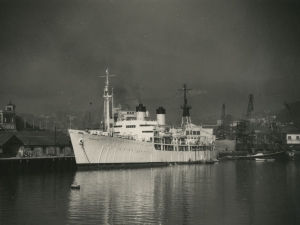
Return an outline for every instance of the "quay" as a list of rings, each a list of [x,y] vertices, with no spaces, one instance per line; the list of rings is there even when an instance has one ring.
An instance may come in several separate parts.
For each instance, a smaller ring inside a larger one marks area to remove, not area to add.
[[[5,173],[26,172],[31,171],[29,172],[40,171],[75,171],[76,169],[76,164],[75,157],[73,156],[46,156],[44,157],[18,157],[4,158],[0,158],[0,173]]]

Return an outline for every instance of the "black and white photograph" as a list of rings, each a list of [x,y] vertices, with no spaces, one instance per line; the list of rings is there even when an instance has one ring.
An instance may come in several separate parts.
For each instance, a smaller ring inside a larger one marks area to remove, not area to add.
[[[102,224],[215,225],[300,225],[300,0],[0,0],[0,225],[98,225]]]

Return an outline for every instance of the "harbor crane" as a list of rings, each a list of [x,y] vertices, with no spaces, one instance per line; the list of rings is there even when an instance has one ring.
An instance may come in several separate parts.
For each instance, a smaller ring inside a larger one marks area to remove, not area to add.
[[[245,119],[242,119],[238,122],[237,127],[237,134],[245,134],[250,133],[250,121],[252,113],[252,112],[254,109],[254,99],[253,94],[250,94],[249,96],[249,100],[247,108],[247,113],[246,111]]]
[[[222,108],[221,118],[221,122],[218,132],[218,139],[220,139],[221,140],[226,138],[225,129],[225,103],[223,103]]]
[[[293,104],[291,104],[286,101],[283,102],[283,103],[289,116],[289,119],[288,120],[292,122],[297,128],[300,128],[300,122],[298,118],[296,118],[297,112],[295,111],[298,111],[294,109],[297,107],[293,107]]]
[[[253,94],[250,94],[249,97],[249,101],[247,109],[246,120],[250,120],[251,118],[252,111],[254,110],[254,105],[253,107],[254,102],[253,97],[254,99]]]
[[[250,132],[250,121],[252,113],[252,112],[254,109],[254,98],[253,94],[249,94],[249,100],[247,108],[247,113],[246,111],[245,119],[241,119],[237,124],[236,131],[236,147],[238,150],[242,150],[251,151],[251,149],[254,149],[254,146],[255,132],[253,131]]]

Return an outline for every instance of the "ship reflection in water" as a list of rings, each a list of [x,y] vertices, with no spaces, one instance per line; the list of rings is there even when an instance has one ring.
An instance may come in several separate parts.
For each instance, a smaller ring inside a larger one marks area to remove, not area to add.
[[[271,163],[258,164],[254,162],[229,162],[224,162],[214,165],[189,165],[171,166],[163,168],[83,172],[77,172],[74,179],[81,184],[82,190],[70,192],[69,215],[69,222],[79,224],[83,221],[92,224],[98,223],[109,224],[143,224],[147,223],[162,224],[285,224],[300,222],[297,218],[297,211],[300,207],[300,195],[295,188],[299,186],[295,165]]]
[[[300,181],[299,177],[300,165],[299,161],[287,162],[225,161],[212,165],[177,165],[165,167],[136,169],[91,171],[80,171],[75,173],[15,175],[0,176],[0,206],[1,224],[43,224],[181,224],[291,224],[300,224],[299,216],[300,210]],[[71,190],[70,185],[74,182],[80,183],[80,190]]]

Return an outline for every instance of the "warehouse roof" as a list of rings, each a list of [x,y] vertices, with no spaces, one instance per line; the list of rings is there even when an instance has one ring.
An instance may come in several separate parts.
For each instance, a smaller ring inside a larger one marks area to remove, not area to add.
[[[54,131],[20,131],[18,132],[0,132],[0,143],[2,140],[2,143],[7,142],[12,136],[16,136],[19,139],[25,144],[23,145],[32,145],[36,146],[39,145],[44,145],[48,146],[51,145],[55,145],[55,138],[56,140],[56,145],[62,145],[66,146],[67,145],[71,145],[70,141],[70,137],[65,134],[61,132],[56,132],[56,135]]]

